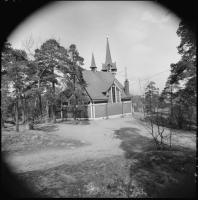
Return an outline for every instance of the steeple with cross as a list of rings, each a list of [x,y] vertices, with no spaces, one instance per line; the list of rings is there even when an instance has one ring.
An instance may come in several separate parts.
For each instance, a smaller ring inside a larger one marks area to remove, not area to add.
[[[112,61],[110,50],[108,38],[108,34],[106,34],[107,38],[106,53],[106,59],[104,65],[102,62],[102,70],[100,71],[109,72],[110,72],[115,75],[117,71],[116,65],[116,61],[114,64]]]

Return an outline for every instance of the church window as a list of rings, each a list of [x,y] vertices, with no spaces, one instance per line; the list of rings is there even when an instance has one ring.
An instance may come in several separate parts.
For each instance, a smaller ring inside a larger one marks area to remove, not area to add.
[[[113,85],[109,90],[107,93],[108,97],[108,102],[111,103],[120,103],[121,101],[121,93],[116,85]]]
[[[120,102],[120,90],[119,92],[118,88],[116,88],[116,96],[117,102]]]
[[[112,98],[114,104],[116,101],[115,86],[112,86]]]

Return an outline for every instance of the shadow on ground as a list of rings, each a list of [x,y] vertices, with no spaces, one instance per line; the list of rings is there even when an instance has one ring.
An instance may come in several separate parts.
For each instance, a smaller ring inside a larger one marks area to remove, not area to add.
[[[14,128],[16,127],[11,126],[13,127],[9,126],[11,127],[8,127],[7,126],[1,130],[4,132],[10,132],[16,130]]]
[[[122,128],[118,130],[115,130],[115,134],[114,132],[115,137],[120,139],[121,140],[122,140],[120,147],[122,149],[125,151],[125,156],[127,159],[131,158],[134,154],[141,153],[150,149],[151,147],[151,143],[150,139],[139,134],[140,130],[140,129],[128,127],[124,128]]]
[[[99,159],[95,158],[71,165],[65,164],[45,170],[38,170],[21,173],[17,175],[18,180],[21,181],[22,186],[28,186],[34,196],[32,197],[41,197],[64,198],[68,197],[72,198],[79,197],[90,197],[94,198],[99,197],[103,198],[122,197],[134,198],[135,197],[143,197],[154,198],[196,198],[196,186],[194,174],[196,169],[196,152],[191,149],[183,148],[167,151],[161,151],[151,150],[151,144],[149,139],[140,135],[140,130],[136,128],[126,127],[115,131],[115,136],[121,140],[120,148],[122,148],[125,152],[125,157],[121,155]],[[15,183],[13,187],[7,186],[9,194],[13,194],[12,188],[16,188],[19,184]],[[50,129],[56,125],[48,125],[41,128]],[[26,189],[20,188],[22,189],[17,191],[23,191]],[[6,176],[3,180],[8,180]],[[7,181],[11,184],[15,182]],[[19,193],[24,195],[24,191]],[[25,197],[30,197],[26,195]]]
[[[192,198],[196,197],[196,188],[195,177],[194,175],[196,166],[195,163],[195,153],[192,149],[184,148],[180,146],[176,146],[171,150],[157,151],[154,147],[150,141],[150,139],[139,134],[140,130],[136,128],[126,127],[115,131],[115,136],[121,140],[120,148],[125,151],[125,158],[132,161],[130,168],[130,178],[140,184],[146,192],[148,196],[146,197],[155,198],[188,198],[186,197]]]
[[[40,127],[35,128],[35,130],[37,130],[47,132],[51,132],[59,130],[57,127],[59,127],[57,125],[53,124],[47,124],[45,125],[44,125]]]

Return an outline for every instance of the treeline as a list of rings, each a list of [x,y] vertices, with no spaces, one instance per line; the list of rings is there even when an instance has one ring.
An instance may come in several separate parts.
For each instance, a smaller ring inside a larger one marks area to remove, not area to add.
[[[171,73],[167,80],[166,85],[163,91],[159,95],[159,89],[155,87],[155,82],[150,82],[145,91],[145,98],[141,99],[144,105],[144,111],[147,118],[151,121],[158,125],[180,129],[186,128],[191,129],[195,126],[197,126],[197,120],[196,116],[197,108],[197,87],[196,64],[196,35],[195,30],[190,29],[184,21],[180,21],[179,27],[177,31],[177,35],[181,38],[181,43],[177,48],[178,52],[181,56],[181,60],[175,64],[171,64]]]
[[[16,131],[19,131],[19,120],[23,123],[29,122],[33,123],[36,118],[44,116],[49,119],[49,108],[51,108],[53,122],[56,123],[56,108],[61,106],[67,99],[67,97],[73,95],[74,97],[71,103],[75,105],[77,102],[83,102],[87,101],[87,98],[81,87],[86,85],[82,75],[83,68],[82,67],[84,59],[79,54],[76,45],[72,44],[67,49],[61,45],[56,39],[49,39],[43,43],[37,48],[33,50],[29,48],[31,45],[30,40],[25,50],[17,49],[13,49],[11,44],[6,41],[1,52],[1,104],[1,127],[4,127],[4,121],[9,120],[16,125]]]

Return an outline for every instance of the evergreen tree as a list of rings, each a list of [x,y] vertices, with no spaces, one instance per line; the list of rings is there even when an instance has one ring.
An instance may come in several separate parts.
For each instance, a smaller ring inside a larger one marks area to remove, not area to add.
[[[184,21],[180,21],[179,27],[177,31],[177,35],[181,38],[181,42],[179,46],[177,47],[178,51],[178,53],[182,56],[181,60],[177,63],[175,64],[171,64],[171,74],[170,79],[171,77],[171,83],[178,83],[182,81],[184,84],[185,88],[185,92],[186,92],[190,95],[196,97],[196,87],[197,83],[196,70],[196,32],[188,27],[188,26]]]
[[[42,80],[47,82],[46,85],[47,86],[49,82],[50,82],[52,86],[52,90],[47,87],[46,88],[48,93],[49,93],[48,97],[51,96],[50,101],[50,102],[52,106],[52,111],[53,121],[55,124],[56,120],[56,90],[55,85],[59,84],[58,83],[58,77],[60,77],[61,76],[57,73],[60,72],[66,73],[67,69],[68,61],[69,61],[67,52],[65,48],[61,46],[60,45],[57,41],[53,39],[50,39],[46,41],[46,42],[42,44],[40,48],[35,51],[35,57],[37,60],[38,65],[37,74],[36,73],[38,80],[38,87],[40,87],[41,76]]]
[[[196,113],[196,97],[197,99],[196,91],[197,87],[196,64],[196,32],[188,27],[188,25],[184,21],[180,21],[179,27],[177,31],[177,35],[181,38],[181,43],[177,48],[178,52],[181,56],[181,60],[175,64],[171,64],[171,74],[167,81],[166,86],[163,91],[161,95],[167,99],[171,99],[171,117],[173,116],[175,121],[177,122],[178,128],[182,128],[186,123],[191,129],[192,121],[194,124]],[[177,90],[173,91],[176,86]]]
[[[159,88],[157,88],[155,87],[155,83],[152,81],[151,81],[146,88],[145,93],[145,104],[146,112],[149,112],[151,114],[155,113],[157,106],[158,108],[159,92]]]
[[[9,43],[5,43],[5,45],[3,49],[2,50],[2,65],[3,75],[4,73],[3,81],[7,84],[3,84],[5,90],[5,85],[10,88],[8,89],[14,99],[15,99],[14,104],[15,110],[16,126],[16,130],[18,133],[19,129],[19,106],[22,93],[22,91],[26,77],[27,56],[26,52],[22,50],[12,49],[10,44]],[[3,98],[5,101],[5,96]]]
[[[69,93],[74,94],[71,100],[71,103],[74,107],[74,120],[76,120],[76,114],[77,110],[76,106],[77,104],[81,104],[89,101],[89,99],[85,91],[86,83],[83,77],[82,73],[83,69],[82,66],[85,64],[83,63],[84,59],[79,55],[78,49],[77,51],[76,45],[72,44],[69,48],[68,51],[70,58],[71,59],[68,66],[69,66],[70,74],[71,74],[69,79],[70,81],[70,85],[69,90],[66,91]]]

